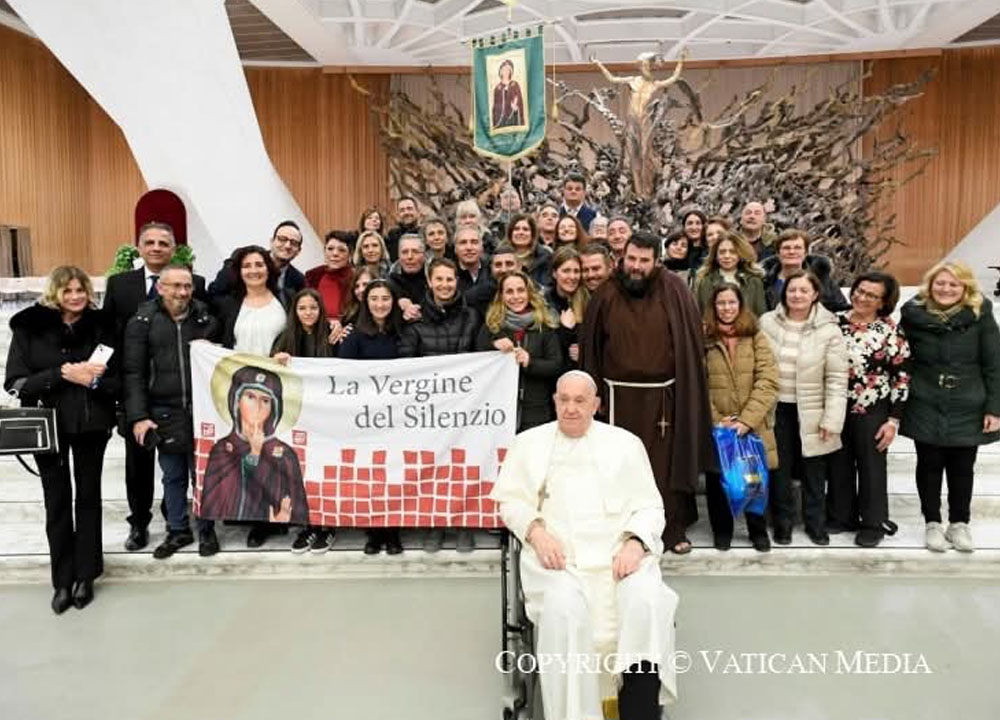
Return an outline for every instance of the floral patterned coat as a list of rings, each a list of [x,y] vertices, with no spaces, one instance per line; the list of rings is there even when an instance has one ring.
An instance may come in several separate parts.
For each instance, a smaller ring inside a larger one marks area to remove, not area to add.
[[[909,368],[910,348],[904,334],[891,318],[878,318],[870,323],[851,323],[849,310],[838,314],[838,321],[848,352],[848,413],[864,414],[881,401],[889,399],[891,417],[901,418],[909,389]]]

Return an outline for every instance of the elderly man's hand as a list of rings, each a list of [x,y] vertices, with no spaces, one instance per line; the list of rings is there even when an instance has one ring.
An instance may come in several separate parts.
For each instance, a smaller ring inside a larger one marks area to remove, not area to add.
[[[563,570],[566,566],[565,556],[561,542],[543,527],[534,527],[530,534],[530,544],[544,568],[551,570]]]
[[[646,551],[640,541],[634,537],[628,539],[614,557],[612,566],[614,579],[617,581],[625,578],[637,570]]]

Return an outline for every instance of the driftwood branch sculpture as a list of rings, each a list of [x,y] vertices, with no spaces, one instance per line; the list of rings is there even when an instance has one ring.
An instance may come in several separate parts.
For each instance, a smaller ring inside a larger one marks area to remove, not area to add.
[[[732,100],[716,117],[706,118],[699,95],[682,76],[680,62],[666,79],[653,78],[653,58],[643,57],[636,77],[617,77],[601,67],[612,85],[585,92],[560,82],[550,84],[560,116],[550,125],[548,138],[532,156],[512,163],[512,181],[528,207],[558,198],[558,182],[572,169],[588,176],[591,196],[605,214],[624,213],[638,225],[664,234],[673,227],[683,209],[695,204],[708,214],[734,215],[748,199],[765,200],[772,210],[771,219],[778,227],[801,226],[817,238],[817,248],[834,257],[840,282],[878,265],[896,242],[895,217],[888,212],[888,199],[903,185],[921,173],[936,153],[935,149],[916,149],[902,131],[879,132],[903,104],[921,95],[933,74],[926,73],[914,82],[894,85],[878,95],[862,95],[856,78],[830,90],[828,97],[803,112],[796,107],[803,88],[798,85],[779,98],[769,97],[773,78]],[[412,195],[437,214],[449,215],[457,201],[476,197],[488,214],[499,210],[499,195],[506,181],[508,167],[475,153],[466,113],[447,99],[431,75],[431,104],[425,109],[398,91],[384,100],[367,95],[379,120],[382,142],[390,159],[390,175],[396,192]],[[607,124],[612,140],[600,143],[589,130],[593,122]],[[619,92],[629,92],[626,116],[617,114]]]

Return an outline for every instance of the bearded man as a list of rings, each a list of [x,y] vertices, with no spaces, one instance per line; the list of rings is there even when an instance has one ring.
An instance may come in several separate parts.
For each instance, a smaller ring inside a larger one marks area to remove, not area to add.
[[[640,437],[646,447],[665,509],[666,523],[663,538],[666,548],[681,555],[692,550],[685,530],[698,519],[695,498],[698,475],[707,467],[714,467],[711,433],[711,418],[703,360],[702,325],[696,301],[682,279],[657,264],[658,237],[638,231],[627,240],[621,265],[614,277],[599,288],[590,301],[580,335],[580,366],[596,380],[609,423],[626,429]]]

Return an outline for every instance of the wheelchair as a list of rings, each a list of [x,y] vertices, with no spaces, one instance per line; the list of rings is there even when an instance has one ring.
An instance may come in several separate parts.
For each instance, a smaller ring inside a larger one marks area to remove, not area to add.
[[[502,720],[530,720],[541,715],[539,676],[533,662],[526,670],[518,661],[523,657],[534,654],[534,626],[527,616],[520,576],[520,557],[522,546],[519,540],[505,528],[501,535],[501,556],[502,668],[508,681],[503,701]]]

